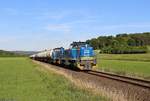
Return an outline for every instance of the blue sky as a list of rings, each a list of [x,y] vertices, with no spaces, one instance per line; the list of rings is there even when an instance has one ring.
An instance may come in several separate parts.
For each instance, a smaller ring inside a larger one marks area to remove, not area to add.
[[[119,33],[123,33],[146,32],[150,31],[150,5],[149,7],[150,1],[148,0],[1,0],[0,3],[0,49],[11,50],[43,50],[49,48],[53,48],[62,46],[67,48],[72,41],[84,41],[88,39],[103,35],[114,35]]]

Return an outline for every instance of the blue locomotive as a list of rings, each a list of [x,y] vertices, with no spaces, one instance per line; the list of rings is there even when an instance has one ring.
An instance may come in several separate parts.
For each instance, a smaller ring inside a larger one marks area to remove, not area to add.
[[[70,47],[69,49],[65,49],[62,47],[53,49],[52,55],[51,59],[52,57],[52,62],[56,64],[67,65],[69,65],[69,67],[75,67],[80,69],[81,70],[90,70],[94,67],[96,66],[96,59],[94,53],[93,47],[92,47],[87,44],[83,42],[73,42]]]

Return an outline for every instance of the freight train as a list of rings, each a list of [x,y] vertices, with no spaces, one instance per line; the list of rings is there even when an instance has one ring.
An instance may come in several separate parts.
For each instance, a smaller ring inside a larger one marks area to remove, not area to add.
[[[54,64],[66,66],[70,68],[76,68],[82,70],[92,70],[95,66],[96,68],[96,58],[94,52],[93,47],[92,47],[84,42],[73,42],[70,46],[70,48],[68,49],[62,48],[64,47],[57,48],[50,50],[46,50],[41,52],[37,54],[31,55],[30,58],[40,61],[46,62]]]

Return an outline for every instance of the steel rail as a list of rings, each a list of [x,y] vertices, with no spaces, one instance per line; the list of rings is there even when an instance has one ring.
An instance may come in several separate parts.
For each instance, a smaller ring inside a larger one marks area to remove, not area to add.
[[[87,71],[86,73],[97,76],[111,79],[118,81],[124,82],[130,84],[142,87],[147,88],[149,88],[150,90],[150,81],[141,79],[135,78],[124,76],[119,75],[105,72],[99,71]]]

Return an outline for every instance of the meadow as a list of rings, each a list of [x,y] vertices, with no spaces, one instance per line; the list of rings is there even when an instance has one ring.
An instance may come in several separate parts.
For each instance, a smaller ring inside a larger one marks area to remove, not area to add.
[[[88,91],[80,88],[75,87],[74,84],[73,84],[65,78],[64,77],[54,73],[54,72],[47,71],[43,69],[39,65],[33,64],[31,60],[27,58],[0,58],[0,100],[7,101],[87,101],[106,101],[106,99],[98,95],[95,95]]]
[[[148,54],[97,54],[98,65],[98,69],[100,69],[106,71],[113,72],[118,74],[134,76],[143,77],[143,78],[150,79],[150,53],[146,53]]]

